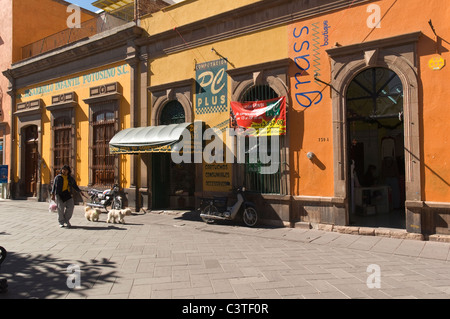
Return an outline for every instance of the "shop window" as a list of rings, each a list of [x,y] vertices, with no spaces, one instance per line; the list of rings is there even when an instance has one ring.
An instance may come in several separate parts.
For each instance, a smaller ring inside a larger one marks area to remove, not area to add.
[[[52,148],[52,157],[50,163],[50,169],[53,176],[51,180],[58,174],[62,166],[66,164],[71,166],[73,171],[76,172],[76,161],[75,156],[76,150],[75,125],[74,110],[78,105],[77,96],[75,92],[69,92],[52,96],[51,105],[46,106],[46,109],[51,112]]]
[[[89,181],[88,186],[95,186],[99,188],[108,188],[115,184],[118,184],[120,180],[120,157],[115,155],[111,155],[109,151],[109,142],[121,128],[119,113],[120,100],[122,99],[121,86],[118,82],[115,82],[89,88],[89,98],[83,99],[84,103],[89,104]]]
[[[268,194],[281,194],[281,165],[275,174],[261,174],[260,171],[261,166],[260,163],[249,163],[249,156],[247,153],[246,158],[246,163],[244,166],[245,175],[244,179],[244,183],[247,189],[251,191]],[[241,102],[245,102],[267,100],[279,97],[277,93],[268,85],[256,85],[247,90],[243,95]],[[281,154],[283,146],[285,142],[285,137],[280,135],[280,146],[279,153]],[[270,151],[271,147],[270,143],[272,139],[268,138],[268,145],[267,149]],[[248,140],[246,143],[246,149],[248,149]]]
[[[349,86],[347,93],[347,114],[349,126],[350,155],[350,159],[354,161],[354,166],[355,173],[361,184],[367,184],[364,180],[364,175],[371,164],[380,173],[384,156],[381,151],[383,138],[396,139],[395,143],[399,157],[396,159],[399,167],[403,167],[404,159],[402,150],[404,141],[403,132],[403,86],[399,77],[396,73],[391,70],[386,68],[377,67],[367,69],[359,73],[352,81]],[[394,152],[388,152],[390,157],[395,157]]]
[[[71,135],[72,129],[71,119],[68,117],[62,117],[54,120],[54,127],[53,125],[54,133],[54,148],[53,157],[54,155],[53,164],[53,171],[55,177],[63,165],[69,164],[70,166],[71,161],[72,143],[72,139]]]
[[[115,117],[114,112],[107,110],[102,110],[93,114],[93,120],[92,124],[93,128],[92,163],[91,167],[94,185],[105,186],[113,186],[115,179],[115,156],[110,154],[109,149],[109,142],[115,134]]]
[[[356,215],[368,215],[389,214],[397,209],[397,213],[392,215],[388,222],[380,222],[382,226],[404,228],[404,211],[405,189],[405,171],[403,105],[403,86],[399,77],[396,73],[386,68],[370,68],[358,74],[350,84],[347,93],[348,136],[350,144],[349,156],[352,171],[349,177],[351,189],[351,217],[356,223],[360,222]]]

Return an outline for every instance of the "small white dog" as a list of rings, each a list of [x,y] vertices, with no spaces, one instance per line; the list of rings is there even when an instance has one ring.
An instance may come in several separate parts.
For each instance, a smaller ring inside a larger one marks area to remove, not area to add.
[[[99,221],[99,219],[101,212],[98,208],[92,208],[88,206],[86,207],[85,208],[85,216],[88,221],[97,222]]]
[[[125,214],[124,215],[125,210],[119,210],[113,209],[109,211],[106,223],[116,223],[116,222],[124,224],[125,222],[124,218]]]
[[[132,215],[132,213],[131,209],[127,208],[125,209],[123,209],[122,212],[124,215],[124,216],[128,216]]]

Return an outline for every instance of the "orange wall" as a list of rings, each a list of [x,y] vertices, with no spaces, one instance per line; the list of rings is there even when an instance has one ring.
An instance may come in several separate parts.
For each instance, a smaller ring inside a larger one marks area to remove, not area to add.
[[[420,39],[418,45],[419,75],[421,84],[419,102],[420,119],[424,120],[421,124],[422,174],[423,200],[439,202],[450,202],[450,140],[447,135],[449,119],[450,91],[447,86],[450,76],[450,30],[448,23],[450,8],[443,0],[430,0],[426,2],[419,0],[379,0],[356,6],[350,6],[346,9],[324,16],[319,16],[312,19],[295,22],[288,27],[289,41],[289,56],[293,59],[306,55],[311,66],[308,71],[299,76],[299,69],[293,65],[291,72],[291,97],[293,104],[289,116],[291,135],[291,160],[293,170],[298,172],[298,176],[292,176],[291,185],[294,195],[323,196],[333,196],[334,192],[332,121],[332,106],[330,89],[322,84],[314,83],[314,73],[317,65],[321,80],[330,83],[330,62],[325,50],[333,47],[336,42],[343,46],[420,31],[424,34]],[[447,64],[441,71],[433,71],[428,66],[428,62],[435,53],[435,37],[427,22],[431,19],[438,34],[442,38],[440,51]],[[370,29],[366,21],[372,13],[367,11],[369,4],[375,4],[381,7],[381,28]],[[309,107],[302,107],[300,103],[308,105],[309,101],[297,93],[314,92],[305,96],[317,100]],[[328,45],[324,47],[324,23],[325,19],[331,27],[328,31]],[[315,55],[313,23],[317,26],[319,46]],[[310,150],[316,154],[319,162],[313,163],[305,156]],[[306,68],[308,61],[297,59],[298,63]],[[314,63],[315,58],[319,58],[320,65]],[[322,100],[316,104],[321,99],[318,91],[322,91]],[[310,83],[298,84],[298,80],[303,83],[309,81]],[[296,93],[300,102],[296,101]]]
[[[13,62],[19,61],[22,57],[21,48],[26,45],[34,42],[68,28],[67,25],[67,20],[72,13],[66,11],[69,4],[63,1],[47,0],[21,0],[19,1],[13,1],[13,28],[14,32],[13,49]],[[94,18],[95,14],[85,10],[81,10],[81,22]]]
[[[0,0],[0,21],[1,25],[0,32],[0,72],[7,69],[11,66],[12,44],[12,18],[11,14],[12,6],[12,1]],[[0,123],[9,123],[11,115],[11,97],[7,94],[9,82],[7,78],[0,74],[0,101],[2,113],[0,117]],[[0,137],[4,132],[3,140],[3,149],[5,162],[2,164],[10,165],[10,156],[11,142],[9,138],[10,130],[9,124],[4,126],[5,131],[3,132],[0,128]]]

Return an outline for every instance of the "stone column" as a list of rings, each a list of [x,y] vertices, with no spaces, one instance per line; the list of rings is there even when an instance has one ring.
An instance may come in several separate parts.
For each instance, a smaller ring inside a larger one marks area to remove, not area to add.
[[[8,78],[9,82],[7,94],[10,96],[11,100],[10,130],[10,162],[9,173],[8,190],[7,199],[15,199],[17,195],[16,189],[15,176],[17,149],[16,150],[15,140],[16,128],[14,116],[13,114],[15,109],[16,99],[15,79],[9,70],[3,72],[4,76]]]
[[[140,87],[139,85],[140,81],[139,74],[140,62],[138,56],[138,48],[134,44],[132,40],[130,40],[127,49],[127,56],[126,61],[130,67],[130,128],[134,128],[138,126],[139,112],[139,97],[140,99],[139,91]],[[136,212],[139,210],[139,198],[137,190],[137,176],[136,172],[138,155],[131,154],[129,155],[130,163],[130,188],[126,189],[128,201],[128,207],[134,207]]]
[[[147,88],[149,83],[148,74],[149,65],[148,55],[145,47],[142,47],[140,57],[140,66],[139,71],[140,83],[139,90],[140,98],[139,111],[140,119],[139,123],[141,127],[145,127],[149,126],[149,112],[148,97],[149,93]],[[149,171],[151,168],[151,154],[140,154],[138,163],[139,179],[139,189],[140,207],[145,210],[151,210],[151,193],[149,185]]]

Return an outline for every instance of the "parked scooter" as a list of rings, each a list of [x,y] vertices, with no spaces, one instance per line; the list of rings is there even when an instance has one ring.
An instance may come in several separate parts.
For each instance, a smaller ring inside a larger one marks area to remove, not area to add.
[[[92,189],[87,192],[90,198],[91,202],[85,205],[95,208],[102,208],[108,211],[108,207],[112,207],[110,209],[123,209],[123,203],[122,196],[120,196],[120,190],[119,185],[115,184],[111,189],[104,190],[104,191],[100,190]]]
[[[203,203],[205,201],[209,204],[204,207],[201,211],[200,217],[207,223],[212,223],[217,220],[235,220],[241,211],[242,213],[242,219],[245,225],[249,227],[253,227],[257,224],[258,220],[258,214],[256,210],[255,204],[251,202],[246,200],[244,195],[245,187],[237,188],[237,202],[233,206],[227,207],[226,205],[222,205],[226,207],[223,211],[220,208],[220,202],[226,203],[226,199],[211,198],[207,199],[203,199]]]

